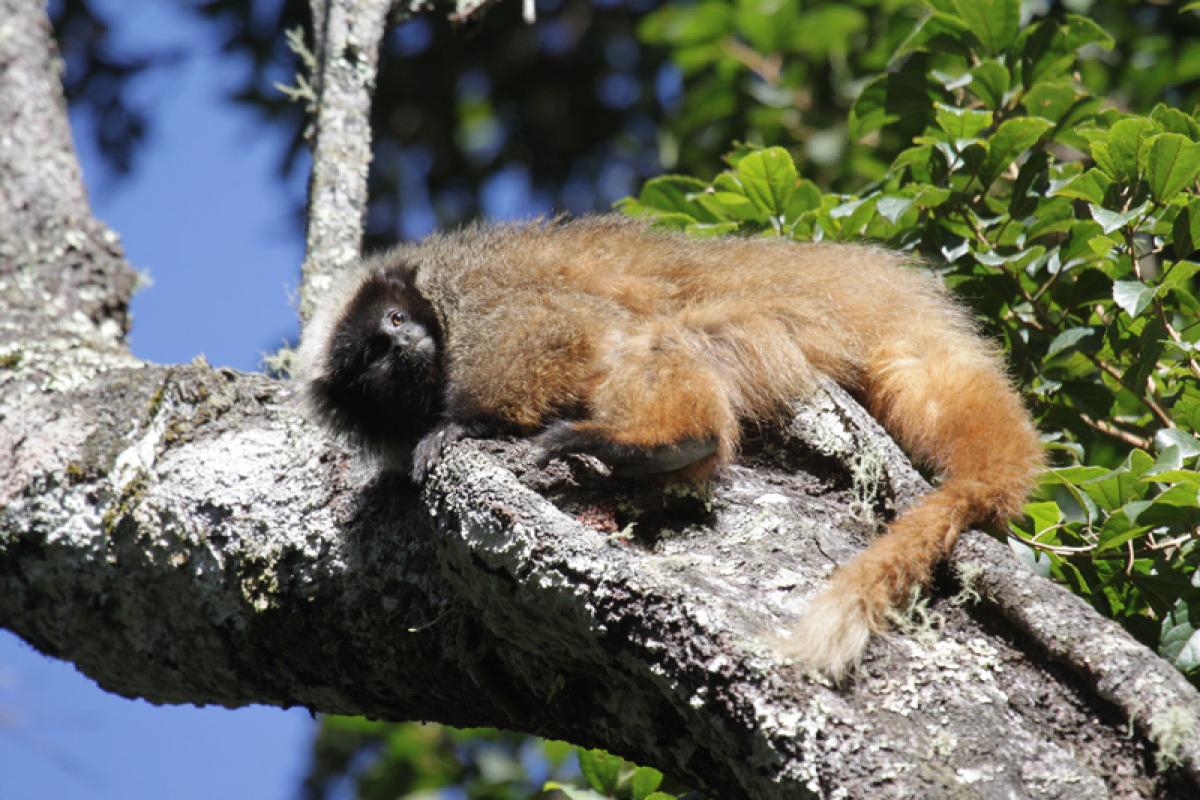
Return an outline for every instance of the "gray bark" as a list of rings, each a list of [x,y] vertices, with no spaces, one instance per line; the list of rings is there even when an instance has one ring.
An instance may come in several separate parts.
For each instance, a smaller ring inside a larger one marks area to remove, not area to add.
[[[776,655],[770,637],[786,628],[824,577],[875,535],[878,521],[926,489],[900,452],[853,401],[832,387],[801,407],[788,430],[774,432],[705,494],[668,492],[612,482],[585,459],[535,469],[523,441],[463,442],[418,493],[399,477],[382,475],[322,436],[300,413],[290,383],[196,364],[167,367],[138,363],[121,344],[132,277],[112,236],[90,217],[72,153],[45,16],[36,0],[0,0],[0,462],[0,623],[48,654],[68,659],[110,691],[167,703],[302,705],[316,711],[513,728],[608,748],[731,798],[860,797],[1088,797],[1193,796],[1200,786],[1197,694],[1178,673],[1075,597],[1028,572],[1000,544],[982,534],[967,534],[931,596],[894,635],[873,642],[858,674],[843,687],[803,675]],[[312,200],[332,228],[360,218],[365,193],[355,186],[346,205]],[[311,240],[310,263],[339,263],[348,237]],[[353,137],[363,130],[360,119],[318,129],[318,162],[324,135]],[[345,180],[365,180],[363,166],[343,164]]]

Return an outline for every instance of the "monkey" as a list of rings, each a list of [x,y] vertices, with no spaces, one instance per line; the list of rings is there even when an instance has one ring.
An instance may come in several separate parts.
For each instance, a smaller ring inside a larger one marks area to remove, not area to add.
[[[541,463],[572,453],[587,453],[612,467],[614,475],[651,475],[702,483],[734,460],[746,427],[773,422],[825,376],[857,393],[868,410],[911,455],[942,475],[941,485],[895,519],[867,549],[836,570],[779,647],[801,665],[840,680],[857,663],[872,634],[887,629],[889,612],[922,585],[968,525],[1006,521],[1018,515],[1044,460],[1038,432],[1007,375],[999,349],[979,335],[967,312],[950,297],[938,278],[910,257],[872,245],[739,237],[693,238],[616,214],[524,224],[475,225],[401,246],[365,261],[322,305],[304,329],[297,369],[313,411],[328,428],[410,470],[421,482],[455,439],[505,431],[534,435]]]

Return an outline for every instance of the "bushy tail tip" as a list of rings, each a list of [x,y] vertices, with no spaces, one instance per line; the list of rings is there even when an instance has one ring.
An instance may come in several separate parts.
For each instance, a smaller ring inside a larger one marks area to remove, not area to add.
[[[843,679],[857,664],[872,634],[876,628],[862,598],[844,590],[836,581],[812,599],[800,622],[793,628],[790,635],[778,643],[779,650],[806,670],[819,672],[837,681]]]

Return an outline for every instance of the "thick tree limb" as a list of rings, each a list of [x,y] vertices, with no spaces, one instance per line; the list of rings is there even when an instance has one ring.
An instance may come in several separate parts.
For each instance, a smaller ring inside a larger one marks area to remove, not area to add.
[[[48,27],[35,0],[0,0],[0,120],[23,128],[0,132],[0,590],[0,622],[49,654],[69,659],[110,690],[159,702],[300,704],[319,711],[509,727],[611,748],[732,798],[793,798],[808,793],[855,797],[1013,797],[1190,796],[1200,783],[1196,692],[1171,668],[1066,592],[1026,572],[992,539],[968,534],[953,557],[968,587],[948,576],[900,633],[872,644],[859,675],[843,688],[808,679],[776,656],[769,638],[793,620],[820,581],[873,535],[876,518],[923,490],[920,479],[859,407],[835,389],[801,409],[790,430],[752,450],[707,497],[615,483],[581,460],[536,470],[523,442],[466,442],[456,447],[419,495],[400,479],[379,475],[321,437],[298,412],[289,383],[197,365],[166,367],[140,364],[119,346],[130,274],[82,199],[49,58]],[[1152,765],[1157,754],[1180,764],[1163,773]]]

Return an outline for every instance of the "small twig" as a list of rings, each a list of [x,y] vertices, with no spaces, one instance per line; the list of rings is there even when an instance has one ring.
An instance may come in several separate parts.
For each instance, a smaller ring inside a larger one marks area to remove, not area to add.
[[[806,110],[811,107],[811,95],[802,89],[785,87],[782,82],[782,60],[777,54],[769,57],[765,56],[733,37],[723,40],[722,47],[726,54],[743,65],[771,87],[788,89],[792,97],[793,104],[797,109]]]
[[[1155,551],[1170,549],[1178,546],[1196,538],[1200,537],[1200,529],[1196,529],[1188,533],[1162,542],[1151,542],[1146,545],[1148,550]]]
[[[1175,427],[1175,423],[1169,414],[1159,405],[1154,396],[1153,385],[1149,383],[1144,394],[1138,391],[1136,387],[1129,384],[1120,370],[1102,359],[1092,354],[1087,354],[1088,358],[1100,369],[1108,374],[1122,386],[1129,390],[1134,396],[1141,400],[1160,422],[1167,427]]]
[[[1039,550],[1065,556],[1076,555],[1095,551],[1098,545],[1076,546],[1050,545],[1031,538],[1027,539],[1010,533],[1009,535],[1017,541]]]
[[[455,24],[460,24],[478,15],[488,6],[494,4],[498,0],[462,0],[458,6],[458,10],[452,14],[448,15],[448,19]]]
[[[1153,300],[1156,310],[1168,334],[1174,343],[1182,347],[1186,346],[1181,336],[1176,328],[1172,325],[1167,317],[1165,309],[1160,298],[1156,295]],[[1200,365],[1194,357],[1189,355],[1187,358],[1189,369],[1196,378],[1200,379]]]
[[[1097,420],[1085,413],[1080,413],[1080,418],[1085,424],[1096,430],[1118,439],[1134,447],[1146,450],[1151,448],[1151,440],[1120,428],[1112,423],[1105,420]]]

